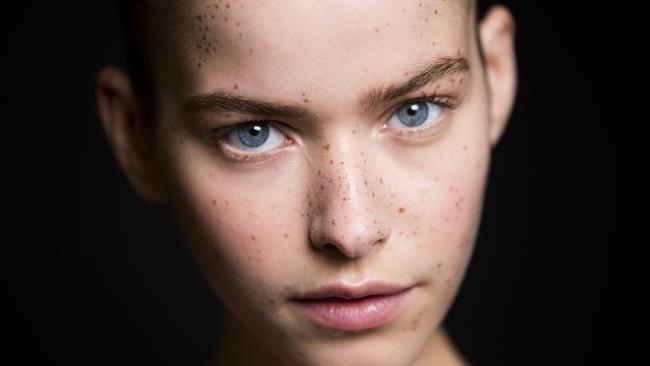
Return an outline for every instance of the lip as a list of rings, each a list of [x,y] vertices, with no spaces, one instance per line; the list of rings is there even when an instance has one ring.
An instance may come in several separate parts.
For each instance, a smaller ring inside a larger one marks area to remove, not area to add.
[[[359,286],[348,286],[341,284],[333,284],[321,287],[313,291],[309,291],[297,297],[291,299],[291,303],[295,305],[300,311],[312,321],[318,324],[332,329],[352,331],[375,328],[389,323],[399,315],[407,305],[413,293],[414,286],[405,286],[373,281]]]

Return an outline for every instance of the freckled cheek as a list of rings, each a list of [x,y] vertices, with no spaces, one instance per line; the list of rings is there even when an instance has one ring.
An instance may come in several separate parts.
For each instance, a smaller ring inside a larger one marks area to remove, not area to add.
[[[454,251],[471,246],[472,242],[472,237],[479,223],[483,197],[483,192],[486,176],[484,168],[474,169],[475,163],[484,167],[488,164],[484,158],[477,156],[464,163],[459,162],[459,166],[467,166],[461,170],[449,174],[452,178],[446,180],[440,179],[434,195],[431,200],[433,208],[432,216],[435,240],[440,246]]]
[[[287,231],[278,230],[277,222],[272,221],[273,216],[265,212],[259,207],[251,206],[249,202],[241,202],[236,199],[239,195],[212,192],[195,196],[192,206],[196,215],[193,227],[189,230],[195,234],[193,249],[208,272],[210,282],[217,287],[223,289],[225,285],[219,282],[227,281],[231,286],[240,287],[243,295],[246,290],[257,292],[261,297],[266,290],[270,291],[279,283],[283,282],[281,277],[284,272],[278,269],[290,267],[289,259],[293,257],[285,254],[291,251],[286,247],[288,240],[283,234],[290,235]]]

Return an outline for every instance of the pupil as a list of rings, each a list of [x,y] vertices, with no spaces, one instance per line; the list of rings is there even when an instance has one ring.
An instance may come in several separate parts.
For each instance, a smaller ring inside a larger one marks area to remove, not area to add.
[[[249,147],[258,147],[262,145],[268,138],[270,134],[269,131],[269,127],[262,123],[259,123],[250,125],[246,126],[243,126],[237,129],[237,132],[240,142]]]
[[[412,127],[418,126],[427,120],[429,114],[427,105],[423,102],[412,102],[414,103],[404,105],[397,111],[397,115],[401,122],[407,126]]]

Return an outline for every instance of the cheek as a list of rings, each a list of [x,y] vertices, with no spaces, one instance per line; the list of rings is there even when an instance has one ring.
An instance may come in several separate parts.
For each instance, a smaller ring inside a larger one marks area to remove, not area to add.
[[[435,277],[437,282],[452,285],[456,284],[460,274],[464,272],[472,251],[479,225],[485,185],[489,163],[489,149],[487,144],[472,136],[456,138],[449,147],[440,150],[429,164],[421,164],[419,171],[423,172],[419,177],[419,186],[414,187],[417,195],[413,196],[414,209],[411,213],[405,212],[405,220],[397,233],[402,238],[418,243],[417,255],[426,254],[416,259],[427,268],[422,268],[425,272]]]
[[[265,289],[276,287],[283,282],[280,269],[291,264],[291,256],[286,256],[292,239],[295,241],[296,229],[290,225],[297,225],[299,219],[293,218],[288,199],[292,187],[282,186],[283,192],[270,192],[268,187],[260,190],[236,181],[235,176],[225,174],[208,158],[201,156],[201,151],[192,151],[191,147],[179,150],[170,161],[169,190],[175,193],[170,198],[170,205],[186,242],[205,276],[215,291],[226,301],[240,293],[254,291],[263,297]],[[284,221],[278,221],[281,214]]]

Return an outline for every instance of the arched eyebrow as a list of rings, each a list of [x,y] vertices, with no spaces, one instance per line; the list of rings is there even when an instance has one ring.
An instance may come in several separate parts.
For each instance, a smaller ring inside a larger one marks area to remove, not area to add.
[[[421,88],[451,75],[468,72],[470,68],[469,61],[464,57],[453,57],[443,56],[430,61],[426,66],[409,79],[399,84],[375,88],[364,94],[359,103],[360,107],[364,112],[369,110],[375,106],[397,99]]]
[[[306,118],[317,119],[317,113],[298,105],[290,105],[258,100],[242,95],[238,95],[222,90],[216,90],[211,92],[190,97],[184,104],[184,113],[191,114],[203,112],[222,113],[232,112],[243,114],[292,118]],[[365,112],[376,106],[398,98],[451,75],[468,71],[470,67],[467,59],[463,57],[449,57],[445,56],[434,59],[423,68],[415,72],[414,76],[403,82],[394,85],[377,87],[363,94],[359,101],[360,108]]]

